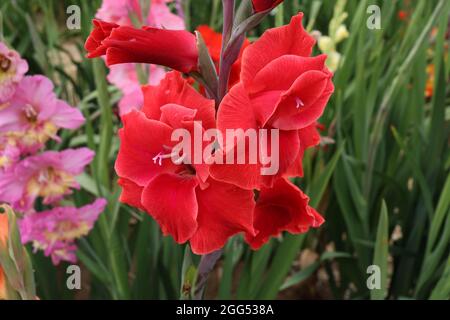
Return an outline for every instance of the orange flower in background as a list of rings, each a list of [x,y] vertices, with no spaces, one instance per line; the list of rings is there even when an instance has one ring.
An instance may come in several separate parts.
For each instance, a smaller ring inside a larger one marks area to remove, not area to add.
[[[5,214],[1,214],[0,212],[0,244],[2,245],[6,245],[7,238],[8,232],[8,221],[6,213]]]
[[[8,233],[8,222],[7,215],[5,214],[1,214],[0,212],[0,246],[6,246],[6,242]],[[7,298],[6,291],[6,283],[4,273],[2,268],[0,265],[0,300],[5,299]]]
[[[402,21],[404,21],[408,19],[409,15],[409,13],[407,11],[401,10],[398,13],[398,19]]]
[[[6,286],[5,279],[3,271],[3,270],[0,266],[0,300],[5,300],[6,298]]]
[[[403,0],[401,4],[401,8],[397,13],[397,17],[399,21],[401,21],[405,22],[409,21],[412,14],[412,11],[413,9],[411,5],[411,1],[409,0]]]
[[[429,64],[426,69],[427,76],[427,80],[425,90],[425,95],[427,98],[431,98],[433,95],[434,89],[434,85],[435,69],[434,64]]]

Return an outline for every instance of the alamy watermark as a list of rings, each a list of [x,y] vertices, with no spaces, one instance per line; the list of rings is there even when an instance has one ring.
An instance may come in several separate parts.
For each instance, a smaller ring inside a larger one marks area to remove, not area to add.
[[[369,30],[380,30],[381,28],[381,8],[377,5],[371,5],[367,7],[367,14],[370,14],[366,22],[366,25]]]
[[[66,270],[66,274],[70,276],[67,277],[66,283],[66,287],[70,290],[81,290],[81,270],[79,266],[75,265],[69,265]]]
[[[79,6],[77,5],[71,5],[67,7],[66,12],[69,15],[66,20],[66,25],[69,30],[80,30],[81,28],[81,10]]]
[[[368,265],[366,272],[371,275],[367,278],[366,284],[368,289],[370,290],[374,290],[381,289],[381,268],[377,265],[370,265],[369,267]]]
[[[256,129],[250,128],[244,131],[243,129],[226,129],[224,134],[219,130],[214,128],[203,131],[203,129],[201,121],[194,121],[193,132],[193,137],[190,130],[182,128],[175,129],[172,133],[170,141],[178,143],[172,147],[164,146],[159,153],[155,154],[152,160],[156,164],[162,166],[164,160],[169,159],[175,164],[193,164],[197,165],[204,164],[261,164],[260,175],[274,175],[278,173],[279,167],[279,129]]]

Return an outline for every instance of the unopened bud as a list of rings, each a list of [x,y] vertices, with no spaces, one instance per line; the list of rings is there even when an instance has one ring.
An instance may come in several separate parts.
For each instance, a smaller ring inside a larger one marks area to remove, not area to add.
[[[335,43],[338,43],[342,41],[347,38],[348,38],[349,34],[349,33],[345,25],[340,25],[336,31],[335,38]]]
[[[327,67],[332,71],[335,72],[339,66],[340,60],[341,60],[341,56],[338,52],[334,51],[327,53],[328,57],[326,63]]]
[[[327,53],[333,51],[334,51],[334,46],[333,42],[331,38],[327,36],[323,36],[319,38],[318,43],[319,48],[322,52]]]

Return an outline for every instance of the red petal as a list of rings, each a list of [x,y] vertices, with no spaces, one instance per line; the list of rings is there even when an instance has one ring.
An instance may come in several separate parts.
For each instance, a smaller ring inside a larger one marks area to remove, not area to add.
[[[143,113],[135,110],[125,115],[122,118],[124,126],[119,132],[121,143],[118,156],[115,164],[115,168],[119,177],[126,178],[141,186],[145,186],[155,175],[166,172],[174,172],[178,167],[169,159],[162,160],[162,165],[153,162],[153,158],[161,152],[166,153],[171,152],[163,147],[175,145],[171,140],[172,128],[161,122],[149,119],[147,119]]]
[[[257,130],[262,128],[258,125],[252,110],[257,108],[251,105],[256,101],[250,101],[246,92],[241,84],[234,86],[221,103],[218,114],[218,127],[222,133],[224,141],[222,148],[223,161],[225,162],[227,154],[234,152],[234,164],[213,164],[210,169],[210,174],[217,180],[233,184],[247,190],[258,189],[262,186],[271,186],[274,180],[283,175],[293,163],[297,155],[300,146],[297,131],[279,131],[279,168],[276,174],[272,175],[261,175],[261,170],[262,166],[259,162],[255,164],[249,164],[249,145],[247,138],[245,153],[246,164],[237,164],[237,150],[236,143],[230,146],[226,145],[226,135],[227,129],[241,129],[245,132],[248,129]],[[270,127],[267,132],[268,151],[271,150],[271,134]],[[259,110],[265,109],[261,104]],[[260,99],[261,103],[264,103],[264,99]],[[260,145],[262,141],[257,141]],[[258,159],[261,154],[257,154]]]
[[[229,237],[241,232],[245,232],[254,235],[253,224],[254,196],[252,191],[241,189],[232,185],[219,182],[209,179],[210,186],[204,190],[197,189],[198,209],[198,228],[196,232],[190,240],[191,247],[194,253],[199,254],[206,254],[222,248],[225,244]]]
[[[282,2],[284,1],[282,0],[252,0],[253,7],[255,11],[256,12],[260,12],[265,11],[271,9],[275,7]]]
[[[253,95],[251,99],[251,103],[252,109],[254,113],[254,116],[257,120],[258,125],[262,127],[266,125],[268,121],[275,111],[276,107],[280,100],[280,97],[283,91],[277,91],[274,90],[270,91],[264,91],[257,94]]]
[[[252,84],[249,89],[251,93],[256,93],[262,91],[270,91],[268,90],[283,91],[288,90],[297,79],[298,77],[306,72],[313,70],[323,71],[325,67],[326,55],[321,55],[314,57],[304,57],[293,55],[284,55],[272,61],[258,72],[252,82]]]
[[[222,155],[226,154],[225,150],[235,150],[234,145],[226,146],[226,133],[227,129],[241,129],[245,131],[248,129],[257,129],[257,124],[253,112],[249,98],[242,85],[238,84],[232,88],[230,92],[224,98],[218,112],[217,126],[222,133],[224,141],[222,148]],[[211,175],[217,180],[232,183],[242,188],[250,190],[261,183],[260,178],[260,164],[225,164],[213,164],[210,169]],[[238,152],[234,152],[236,160]],[[248,159],[248,152],[245,157]],[[224,160],[225,163],[225,155]]]
[[[225,164],[215,164],[211,165],[210,170],[210,175],[216,180],[233,184],[241,188],[249,190],[258,189],[262,183],[261,172],[261,166],[258,164]]]
[[[160,121],[165,123],[174,128],[178,128],[182,127],[183,121],[192,120],[194,119],[196,113],[196,109],[191,109],[175,104],[166,104],[160,108],[161,110],[161,114]]]
[[[257,75],[251,85],[249,94],[255,114],[259,124],[266,125],[269,119],[275,111],[283,94],[289,89],[302,74],[312,70],[324,70],[324,65],[326,57],[325,55],[318,56],[313,58],[307,57],[302,57],[291,55],[287,55],[278,58],[262,69]]]
[[[303,176],[303,170],[302,163],[303,157],[305,150],[320,143],[320,135],[317,130],[316,123],[302,129],[298,130],[298,134],[300,142],[300,146],[299,151],[295,160],[287,171],[285,175],[288,177],[299,177]]]
[[[282,56],[291,54],[305,57],[310,56],[315,42],[313,38],[307,34],[302,25],[302,20],[303,14],[301,13],[293,17],[289,25],[271,29],[264,33],[261,38],[247,48],[244,52],[242,59],[242,65],[241,80],[246,87],[250,87],[253,79],[259,71],[261,71],[264,67],[277,58]]]
[[[122,192],[120,196],[120,202],[124,203],[142,210],[145,211],[145,209],[142,205],[141,200],[141,196],[144,188],[140,186],[139,186],[130,180],[122,178],[119,178],[118,183],[121,187],[122,188]]]
[[[106,61],[108,66],[122,63],[145,63],[162,65],[182,72],[187,73],[197,70],[198,56],[195,37],[192,33],[182,30],[168,30],[146,27],[139,29],[127,26],[121,26],[112,30],[110,36],[101,42],[107,48],[106,55]]]
[[[91,32],[85,43],[85,48],[88,52],[87,58],[91,58],[98,57],[106,54],[107,47],[102,44],[103,40],[110,36],[111,31],[115,28],[120,26],[114,23],[105,22],[100,20],[93,19],[94,28]]]
[[[182,78],[181,74],[177,72],[169,72],[163,80],[156,86],[147,85],[142,87],[144,98],[144,106],[142,110],[148,118],[159,120],[161,116],[161,107],[167,104],[177,104],[184,107],[197,110],[195,120],[201,120],[204,129],[215,128],[215,114],[214,101],[204,97],[193,88],[186,80]]]
[[[319,227],[324,221],[322,217],[312,208],[308,206],[309,198],[299,189],[287,179],[280,179],[275,182],[273,188],[263,188],[256,203],[254,219],[254,228],[258,232],[256,236],[246,234],[246,241],[255,249],[260,247],[269,240],[270,237],[279,235],[283,231],[287,231],[294,234],[303,233],[307,231],[310,227]]]
[[[195,190],[198,183],[196,178],[183,176],[172,174],[162,174],[151,180],[144,190],[142,196],[142,203],[146,210],[159,224],[164,235],[171,235],[177,243],[183,243],[190,239],[197,229],[197,221],[198,208]]]
[[[298,154],[300,143],[297,131],[284,131],[280,130],[279,135],[278,166],[274,165],[275,158],[271,157],[271,162],[267,165],[260,164],[260,154],[258,154],[258,163],[254,164],[249,164],[249,145],[246,141],[246,156],[245,154],[246,164],[237,164],[237,147],[234,148],[235,159],[234,164],[213,164],[210,168],[210,173],[212,177],[217,180],[233,184],[241,188],[249,190],[257,189],[258,191],[262,187],[271,187],[276,180],[283,176],[294,163]],[[268,155],[271,156],[271,132],[268,130]],[[273,171],[269,174],[262,171],[263,168],[269,169],[273,165]],[[223,158],[225,163],[226,156]]]
[[[321,116],[326,105],[334,89],[331,79],[331,73],[313,70],[301,75],[294,83],[289,90],[283,93],[274,113],[268,121],[272,126],[285,130],[294,130],[303,128],[315,122]]]
[[[296,131],[287,131],[279,130],[279,160],[279,165],[277,174],[273,175],[265,175],[261,177],[261,185],[254,189],[259,189],[260,186],[268,187],[268,188],[272,187],[275,181],[285,175],[288,170],[294,163],[297,157],[300,147],[300,142],[298,134]],[[271,148],[269,145],[268,149],[270,152]],[[267,141],[271,141],[270,139]],[[274,161],[274,159],[271,160]]]
[[[229,93],[225,96],[220,105],[217,117],[217,127],[225,134],[226,129],[241,129],[246,130],[250,128],[255,129],[258,127],[253,111],[252,104],[242,84],[238,84],[231,89]]]

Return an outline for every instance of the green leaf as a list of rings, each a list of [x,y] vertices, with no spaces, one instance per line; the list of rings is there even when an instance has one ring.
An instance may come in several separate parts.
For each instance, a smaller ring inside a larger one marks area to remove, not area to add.
[[[198,62],[200,73],[203,79],[202,83],[206,88],[211,97],[212,98],[217,99],[218,85],[218,77],[214,63],[210,55],[207,47],[200,32],[195,31],[197,42],[197,47],[199,54]]]
[[[302,282],[306,280],[318,270],[322,262],[339,258],[351,258],[350,254],[343,252],[326,252],[322,254],[319,260],[315,262],[303,269],[293,275],[287,279],[280,289],[280,291],[288,288],[292,286],[297,285]]]
[[[449,300],[450,298],[450,257],[448,257],[446,265],[445,270],[441,277],[439,281],[432,292],[430,298],[432,300]]]
[[[372,289],[370,293],[372,300],[382,300],[386,297],[388,289],[387,286],[388,276],[387,278],[388,260],[389,236],[389,229],[388,214],[386,204],[383,199],[382,205],[377,231],[373,261],[373,264],[379,267],[381,274],[381,289]]]
[[[192,258],[192,254],[189,245],[186,245],[185,250],[182,267],[181,273],[182,277],[181,279],[180,294],[180,300],[192,299],[195,285],[197,276],[197,269],[193,262]]]

